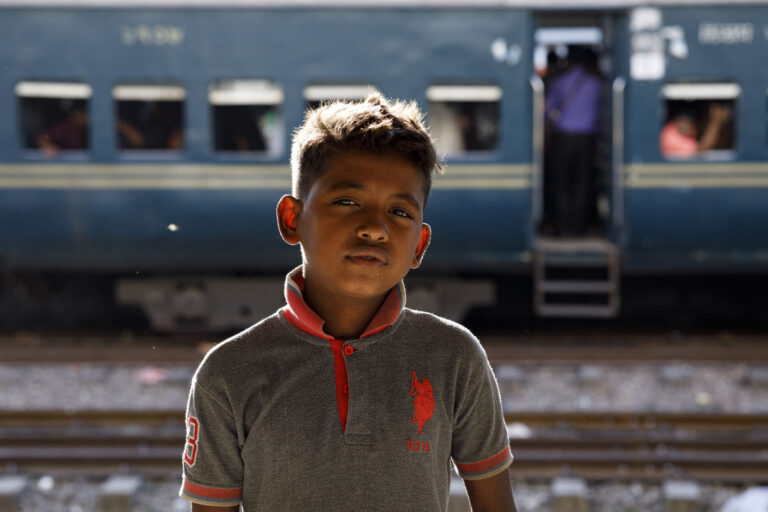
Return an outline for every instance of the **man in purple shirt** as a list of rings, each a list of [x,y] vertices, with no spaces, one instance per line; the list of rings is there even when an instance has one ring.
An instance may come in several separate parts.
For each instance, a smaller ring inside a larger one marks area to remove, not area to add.
[[[590,188],[592,180],[592,168],[597,133],[599,128],[602,80],[597,70],[597,56],[593,50],[572,46],[569,56],[570,66],[553,80],[547,91],[546,104],[546,116],[550,129],[547,152],[552,164],[548,178],[552,181],[546,186],[551,187],[554,204],[548,209],[552,212],[555,234],[559,236],[582,236],[586,230],[590,209]]]

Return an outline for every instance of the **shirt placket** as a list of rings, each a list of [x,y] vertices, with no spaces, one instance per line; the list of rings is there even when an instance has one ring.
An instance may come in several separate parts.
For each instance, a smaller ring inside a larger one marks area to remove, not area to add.
[[[341,353],[345,364],[344,369],[345,374],[343,379],[337,379],[341,387],[339,396],[345,401],[346,410],[345,415],[344,441],[345,445],[372,445],[372,435],[370,426],[365,413],[366,393],[361,380],[353,377],[360,373],[360,362],[358,349],[353,342],[342,342]]]

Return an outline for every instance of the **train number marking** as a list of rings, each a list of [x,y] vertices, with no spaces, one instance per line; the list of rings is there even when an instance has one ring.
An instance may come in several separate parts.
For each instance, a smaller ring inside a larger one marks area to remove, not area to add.
[[[164,25],[149,25],[142,24],[134,26],[120,26],[121,43],[128,46],[138,44],[148,46],[178,46],[183,40],[185,35],[183,27]]]
[[[722,45],[747,44],[752,43],[754,39],[754,26],[750,23],[704,23],[699,26],[698,35],[698,39],[701,44]]]

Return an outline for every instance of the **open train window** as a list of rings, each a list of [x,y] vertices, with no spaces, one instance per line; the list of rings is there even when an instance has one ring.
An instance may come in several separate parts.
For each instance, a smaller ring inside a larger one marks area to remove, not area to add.
[[[329,101],[338,100],[359,101],[365,99],[368,94],[372,90],[372,86],[367,84],[350,84],[348,85],[311,85],[306,87],[303,92],[307,108],[317,108],[321,103]]]
[[[264,80],[229,80],[217,82],[209,87],[209,101],[212,107],[214,138],[214,150],[223,152],[256,153],[262,152],[271,156],[278,156],[282,150],[282,137],[283,133],[281,111],[284,96],[282,86]]]
[[[727,83],[667,84],[661,90],[663,102],[663,121],[660,133],[659,143],[662,156],[669,159],[687,159],[700,157],[709,158],[728,158],[732,156],[736,140],[734,116],[736,112],[736,103],[740,95],[740,88],[737,84]]]
[[[46,158],[58,157],[62,152],[82,152],[89,149],[89,101],[93,91],[88,84],[80,83],[50,82],[38,82],[24,81],[16,84],[15,91],[19,101],[22,145],[24,149],[41,151]]]
[[[184,88],[176,85],[119,85],[114,87],[112,93],[116,108],[116,126],[118,149],[126,151],[157,150],[181,150],[184,146],[184,102],[186,95]]]
[[[475,152],[485,152],[494,150],[498,147],[500,102],[502,95],[501,87],[492,85],[436,85],[428,88],[426,94],[429,104],[428,110],[432,134],[436,141],[438,151],[443,155],[449,157],[462,155]]]

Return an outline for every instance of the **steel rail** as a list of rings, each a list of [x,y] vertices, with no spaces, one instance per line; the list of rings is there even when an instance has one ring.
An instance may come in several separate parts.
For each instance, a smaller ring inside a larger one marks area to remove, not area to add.
[[[511,471],[514,478],[550,478],[562,475],[578,475],[586,478],[617,480],[638,478],[651,480],[681,476],[703,480],[738,481],[765,481],[768,477],[768,414],[681,414],[588,412],[584,413],[522,412],[508,415],[509,419],[524,422],[530,430],[528,435],[509,439],[515,458]],[[147,473],[179,470],[185,434],[182,411],[1,411],[0,416],[0,465],[13,465],[26,470],[65,469],[80,472],[109,472],[129,468]]]

